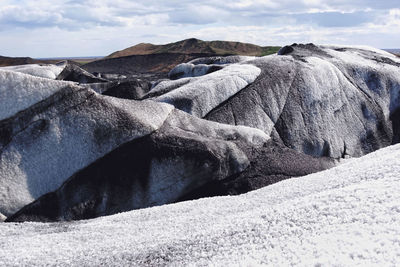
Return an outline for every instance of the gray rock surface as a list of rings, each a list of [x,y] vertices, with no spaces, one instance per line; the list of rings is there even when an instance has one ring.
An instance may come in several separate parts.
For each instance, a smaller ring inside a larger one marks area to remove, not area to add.
[[[99,77],[97,77],[76,65],[74,64],[68,63],[62,71],[56,78],[58,80],[71,81],[85,84],[88,83],[98,83],[107,82],[107,80]]]
[[[151,83],[143,80],[135,79],[129,78],[131,79],[124,79],[120,81],[112,83],[107,89],[102,92],[102,94],[119,98],[128,99],[140,100],[150,91],[151,87]]]
[[[186,195],[179,199],[179,201],[196,199],[206,197],[241,194],[267,186],[289,178],[302,176],[327,169],[337,165],[337,161],[326,157],[317,158],[298,152],[272,140],[268,140],[263,146],[256,149],[251,146],[240,146],[248,157],[250,164],[244,171],[223,180],[216,180],[197,188]]]

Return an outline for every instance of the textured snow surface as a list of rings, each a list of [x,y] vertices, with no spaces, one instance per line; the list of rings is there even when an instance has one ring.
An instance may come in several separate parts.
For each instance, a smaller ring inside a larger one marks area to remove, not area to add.
[[[32,105],[48,97],[62,88],[72,84],[71,82],[55,81],[43,78],[33,77],[30,75],[20,73],[7,70],[0,69],[0,120],[4,119],[13,115],[17,112],[27,108]]]
[[[225,67],[221,70],[214,72],[204,76],[191,78],[186,78],[175,81],[165,81],[160,83],[151,90],[150,93],[159,92],[167,92],[169,87],[171,91],[153,99],[157,101],[172,104],[177,108],[196,116],[201,117],[205,116],[207,113],[251,83],[257,78],[261,71],[258,67],[247,64],[233,64]]]
[[[41,64],[27,64],[25,65],[19,65],[15,66],[1,67],[0,69],[13,71],[16,72],[27,74],[34,76],[51,79],[55,79],[62,71],[65,67],[65,65]]]
[[[400,165],[400,145],[395,145],[347,162],[330,170],[298,178],[290,179],[237,197],[217,197],[133,211],[86,221],[47,224],[35,223],[0,223],[0,266],[27,265],[57,265],[92,266],[107,265],[120,266],[133,265],[144,266],[165,265],[180,266],[184,265],[251,266],[262,264],[277,266],[297,265],[306,266],[348,266],[361,265],[388,266],[397,265],[400,257]]]

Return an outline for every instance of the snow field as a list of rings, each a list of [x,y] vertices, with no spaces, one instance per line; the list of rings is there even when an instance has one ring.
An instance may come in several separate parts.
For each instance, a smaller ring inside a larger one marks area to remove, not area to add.
[[[395,145],[347,162],[332,169],[303,177],[291,179],[239,196],[216,197],[133,211],[86,221],[47,224],[35,223],[0,223],[0,264],[5,266],[18,265],[53,265],[62,264],[94,266],[101,264],[116,266],[130,264],[145,265],[192,265],[241,266],[262,264],[281,265],[317,266],[322,265],[365,265],[372,266],[395,265],[400,255],[400,226],[400,193],[397,189],[400,184],[400,145]]]

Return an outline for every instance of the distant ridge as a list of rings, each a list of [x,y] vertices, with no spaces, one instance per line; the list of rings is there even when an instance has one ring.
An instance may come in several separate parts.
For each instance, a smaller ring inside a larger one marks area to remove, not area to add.
[[[147,73],[155,73],[164,75],[170,71],[173,67],[181,63],[186,62],[201,57],[221,56],[232,55],[259,56],[263,56],[275,53],[281,48],[278,46],[268,46],[264,47],[246,43],[227,41],[204,41],[193,38],[163,45],[157,45],[146,43],[141,43],[123,50],[117,51],[102,59],[91,62],[82,66],[86,70],[92,73],[96,72],[101,73],[117,73],[127,75],[133,75]]]
[[[382,49],[397,56],[398,57],[400,57],[400,49]]]
[[[400,54],[400,49],[382,49],[384,50],[391,53]]]
[[[204,41],[193,38],[163,45],[156,45],[148,43],[141,43],[131,47],[110,54],[107,58],[115,58],[136,55],[145,55],[167,53],[193,54],[198,53],[212,55],[235,55],[258,56],[262,56],[275,53],[279,50],[280,46],[266,46],[264,47],[248,43],[235,42],[231,41]]]
[[[8,66],[23,65],[28,64],[47,63],[54,63],[57,61],[53,60],[39,60],[28,57],[10,57],[0,56],[0,67]]]

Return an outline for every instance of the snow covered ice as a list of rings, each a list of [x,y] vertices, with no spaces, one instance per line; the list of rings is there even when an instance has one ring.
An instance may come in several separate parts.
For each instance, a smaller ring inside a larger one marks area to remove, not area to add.
[[[48,97],[62,88],[68,86],[70,86],[74,83],[62,81],[56,81],[44,78],[34,77],[30,75],[9,70],[5,68],[0,68],[0,120],[10,117],[19,111],[23,110],[39,102]]]
[[[57,76],[61,73],[65,66],[65,65],[43,64],[28,64],[24,65],[10,66],[5,67],[1,67],[0,70],[8,70],[21,73],[28,74],[33,76],[51,79],[56,79]]]
[[[7,138],[7,133],[12,136],[12,140],[0,141],[0,212],[6,216],[10,215],[42,195],[55,190],[67,179],[76,172],[125,142],[147,135],[160,127],[173,109],[171,105],[146,101],[138,102],[98,95],[94,91],[76,86],[73,82],[56,81],[11,71],[0,70],[0,119],[3,132],[1,137]],[[96,129],[113,133],[105,136],[96,133]],[[129,128],[118,127],[118,122],[125,125],[132,124]]]
[[[400,258],[400,193],[398,189],[400,185],[400,145],[393,145],[357,159],[350,160],[332,169],[303,177],[291,179],[236,197],[216,197],[133,211],[91,220],[66,223],[0,223],[0,266],[70,265],[75,266],[94,266],[105,265],[115,266],[138,265],[143,266],[166,265],[174,266],[179,265],[252,266],[262,264],[277,266],[297,265],[304,266],[352,266],[357,265],[372,266],[395,266]]]
[[[181,85],[183,81],[168,81],[161,83],[154,87],[150,93],[158,91],[166,92],[169,87],[175,89],[156,98],[155,99],[156,101],[168,103],[191,114],[199,117],[203,117],[213,109],[233,95],[253,82],[261,72],[261,70],[253,65],[245,64],[234,64],[226,67],[219,71],[203,76],[191,78],[187,78],[187,84]],[[181,86],[176,90],[177,86]]]

